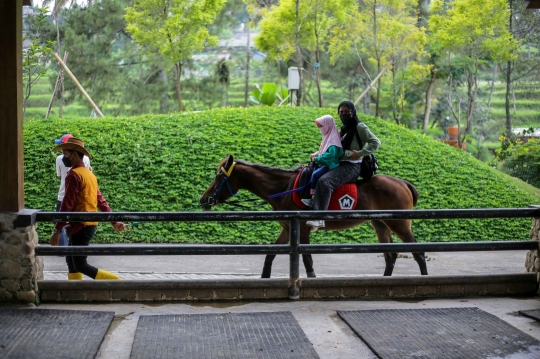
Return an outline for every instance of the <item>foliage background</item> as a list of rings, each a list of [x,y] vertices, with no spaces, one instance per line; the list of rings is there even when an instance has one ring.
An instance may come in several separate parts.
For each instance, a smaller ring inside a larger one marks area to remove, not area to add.
[[[320,135],[313,123],[314,119],[325,114],[335,114],[336,109],[276,107],[253,107],[249,108],[227,108],[192,113],[96,119],[52,119],[32,120],[24,122],[25,178],[26,207],[54,211],[59,182],[55,172],[55,159],[59,152],[52,151],[55,139],[68,132],[84,140],[92,156],[91,162],[102,192],[114,211],[183,211],[196,207],[200,196],[213,179],[219,162],[228,154],[243,160],[274,166],[293,168],[308,161],[310,153],[320,145]],[[406,128],[374,117],[361,118],[381,140],[382,146],[376,154],[381,165],[379,172],[399,177],[414,183],[421,195],[416,209],[490,208],[517,208],[540,203],[540,195],[529,186],[495,170],[466,153]],[[279,231],[278,223],[256,222],[230,222],[184,223],[142,223],[118,236],[107,223],[101,224],[94,239],[95,243],[132,242],[227,243],[232,244],[273,243]],[[531,219],[512,219],[434,220],[413,221],[413,230],[419,242],[498,240],[528,240]],[[313,243],[343,243],[376,242],[376,237],[370,226],[365,224],[354,229],[337,232],[316,232],[312,237]],[[38,232],[42,242],[47,242],[53,224],[39,224]],[[253,198],[248,192],[239,192],[237,200]],[[233,210],[222,205],[218,210]],[[269,210],[270,206],[262,206],[259,210]]]

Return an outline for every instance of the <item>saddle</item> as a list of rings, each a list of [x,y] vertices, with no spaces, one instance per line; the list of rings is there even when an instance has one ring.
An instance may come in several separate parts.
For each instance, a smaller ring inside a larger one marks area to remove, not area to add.
[[[330,201],[328,210],[352,210],[356,208],[358,196],[357,195],[357,188],[356,183],[345,183],[333,191]],[[313,170],[313,166],[309,165],[304,167],[298,175],[294,184],[293,189],[299,188],[305,185],[310,181]],[[310,191],[310,186],[308,186],[301,191],[292,193],[292,199],[295,205],[303,209],[310,209],[300,201],[302,199],[307,199],[311,198]]]

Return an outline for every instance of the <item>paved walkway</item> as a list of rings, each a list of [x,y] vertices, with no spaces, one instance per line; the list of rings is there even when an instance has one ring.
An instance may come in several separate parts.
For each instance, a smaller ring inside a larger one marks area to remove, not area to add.
[[[518,314],[518,310],[540,309],[540,300],[536,298],[460,298],[456,299],[397,300],[321,301],[229,302],[157,303],[60,304],[42,304],[39,308],[48,309],[115,311],[115,318],[100,348],[97,359],[129,359],[139,318],[144,315],[199,314],[216,313],[280,312],[285,311],[291,312],[310,341],[321,359],[377,359],[375,355],[359,337],[337,315],[337,310],[404,309],[477,307],[496,316],[520,330],[540,340],[540,323]]]
[[[265,255],[206,255],[174,256],[96,256],[87,258],[90,264],[116,273],[125,279],[206,279],[229,278],[260,278]],[[427,253],[428,274],[435,275],[501,274],[523,273],[526,251],[490,251],[488,252],[461,252]],[[385,262],[382,254],[313,254],[314,266],[317,277],[379,276],[384,272]],[[46,256],[44,260],[44,274],[46,280],[62,280],[67,278],[67,267],[64,257]],[[419,275],[419,267],[409,253],[399,255],[394,271],[394,275]],[[277,278],[289,277],[289,256],[279,254],[274,261],[272,277]],[[301,262],[300,275],[305,278],[305,271]]]
[[[224,273],[216,274],[194,273],[170,273],[148,272],[137,272],[115,271],[115,273],[125,280],[156,280],[199,279],[237,279],[256,278],[260,278],[260,274],[230,274]],[[67,277],[67,271],[44,271],[44,280],[65,280]],[[278,275],[273,275],[272,278],[288,278],[288,275],[280,274]],[[358,277],[358,275],[340,275],[340,277]],[[331,275],[318,275],[319,278],[330,277],[336,277]],[[92,279],[84,276],[83,280],[92,280]],[[374,277],[378,275],[370,275]]]
[[[524,332],[540,340],[540,323],[517,314],[518,310],[540,309],[540,300],[536,298],[458,298],[454,299],[430,299],[334,301],[289,301],[228,302],[120,303],[87,304],[45,303],[40,308],[53,309],[115,311],[115,318],[99,350],[97,359],[129,359],[139,318],[143,315],[180,314],[230,313],[286,311],[291,312],[314,347],[321,359],[376,359],[375,355],[337,315],[338,310],[446,308],[477,307],[498,317]],[[89,263],[117,273],[125,279],[190,279],[259,277],[264,259],[262,255],[221,255],[215,256],[202,255],[198,256],[127,256],[119,257],[105,256],[89,258]],[[431,275],[507,274],[524,272],[525,251],[507,251],[503,252],[480,252],[428,253],[428,270]],[[384,268],[384,258],[377,254],[326,254],[313,256],[317,277],[382,275]],[[65,259],[61,257],[44,257],[45,267],[45,279],[58,280],[67,279]],[[394,275],[419,275],[418,266],[408,253],[397,260]],[[289,257],[281,254],[274,262],[273,277],[288,277]],[[305,278],[305,271],[301,267],[301,276]]]

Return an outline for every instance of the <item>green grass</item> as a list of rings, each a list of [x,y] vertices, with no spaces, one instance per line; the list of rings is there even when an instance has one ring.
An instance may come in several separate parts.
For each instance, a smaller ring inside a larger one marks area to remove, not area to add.
[[[288,168],[293,168],[308,161],[309,156],[320,144],[320,136],[312,120],[326,113],[335,114],[335,109],[272,107],[218,109],[195,113],[92,119],[55,119],[29,120],[24,123],[25,183],[26,207],[50,211],[54,209],[58,184],[54,168],[54,160],[58,153],[53,151],[54,139],[67,132],[83,139],[93,157],[92,164],[103,193],[115,211],[183,211],[197,206],[199,197],[211,182],[219,162],[227,153],[247,161]],[[540,203],[538,191],[476,160],[471,155],[387,121],[365,116],[364,120],[383,143],[377,154],[381,166],[380,172],[406,179],[416,186],[421,196],[416,209],[470,208],[516,208]],[[95,242],[111,243],[116,242],[249,243],[273,243],[279,231],[278,224],[265,222],[207,223],[144,223],[119,236],[114,233],[110,224],[101,224]],[[531,219],[490,219],[413,221],[413,229],[419,241],[528,240]],[[313,235],[314,243],[352,243],[377,241],[368,224],[353,229],[337,232],[318,232]],[[52,224],[41,224],[38,229],[42,242],[47,241]],[[235,199],[242,200],[255,198],[246,192],[240,192]],[[222,205],[219,210],[235,210]],[[269,211],[268,206],[258,208]]]

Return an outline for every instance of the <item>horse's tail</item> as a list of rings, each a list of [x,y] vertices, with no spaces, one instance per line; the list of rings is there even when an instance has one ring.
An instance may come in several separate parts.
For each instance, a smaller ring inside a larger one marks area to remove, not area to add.
[[[420,195],[418,191],[414,185],[409,182],[405,180],[403,180],[407,186],[411,193],[413,197],[413,206],[416,206],[417,202],[420,197]]]

